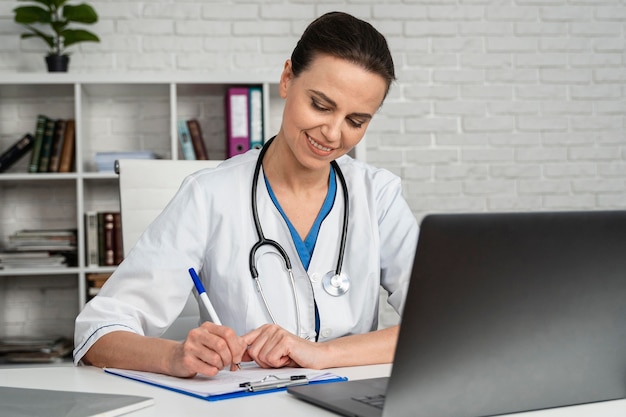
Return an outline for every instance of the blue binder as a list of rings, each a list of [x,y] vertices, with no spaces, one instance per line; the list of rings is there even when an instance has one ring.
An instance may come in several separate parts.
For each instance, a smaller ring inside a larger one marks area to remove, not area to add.
[[[262,88],[257,86],[252,86],[248,88],[249,96],[249,113],[250,135],[250,149],[258,149],[262,148],[264,143],[263,108],[263,97]]]

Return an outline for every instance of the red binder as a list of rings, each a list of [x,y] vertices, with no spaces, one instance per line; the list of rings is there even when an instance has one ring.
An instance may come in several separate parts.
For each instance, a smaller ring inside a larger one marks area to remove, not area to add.
[[[226,97],[227,147],[228,158],[245,152],[250,149],[250,137],[249,108],[248,99],[249,95],[247,87],[232,87],[228,89]]]

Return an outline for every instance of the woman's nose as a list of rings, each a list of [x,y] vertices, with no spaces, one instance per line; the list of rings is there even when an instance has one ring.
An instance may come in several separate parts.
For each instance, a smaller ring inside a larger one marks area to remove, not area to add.
[[[343,118],[336,117],[332,117],[327,120],[324,124],[322,128],[322,132],[326,139],[330,142],[338,142],[341,137],[341,130],[343,122]]]

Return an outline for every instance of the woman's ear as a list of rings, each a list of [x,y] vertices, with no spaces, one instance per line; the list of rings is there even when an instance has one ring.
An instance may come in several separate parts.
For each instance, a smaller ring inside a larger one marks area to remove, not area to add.
[[[293,76],[291,60],[287,60],[284,65],[284,67],[280,78],[279,89],[279,94],[281,98],[285,99],[287,94],[288,86],[289,88],[289,83],[293,78]]]

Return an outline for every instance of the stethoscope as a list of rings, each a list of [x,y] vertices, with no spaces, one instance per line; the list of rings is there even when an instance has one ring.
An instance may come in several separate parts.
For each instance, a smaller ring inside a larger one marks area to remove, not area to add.
[[[297,335],[301,335],[301,327],[300,310],[292,267],[290,259],[284,248],[277,242],[264,236],[258,214],[257,203],[257,184],[264,156],[274,138],[271,138],[261,150],[257,160],[253,176],[251,192],[251,199],[252,215],[259,240],[252,246],[249,259],[250,272],[263,301],[265,307],[273,323],[277,323],[264,294],[255,263],[256,252],[262,245],[268,245],[274,248],[283,259],[288,273],[296,310],[297,320]],[[342,270],[348,224],[349,202],[347,186],[343,174],[336,161],[330,162],[342,186],[344,202],[344,208],[342,232],[336,269],[327,273],[322,279],[322,286],[327,293],[333,296],[341,296],[349,290],[350,284],[350,279]]]

